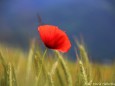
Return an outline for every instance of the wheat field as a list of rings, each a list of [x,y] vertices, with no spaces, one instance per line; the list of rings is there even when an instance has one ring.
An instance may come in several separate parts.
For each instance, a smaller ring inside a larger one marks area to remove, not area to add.
[[[12,48],[2,44],[0,46],[0,86],[114,86],[115,84],[115,64],[108,65],[104,64],[95,63],[91,62],[89,58],[88,57],[87,52],[84,45],[81,43],[77,43],[79,54],[76,50],[76,58],[77,58],[76,62],[69,61],[69,59],[59,52],[47,49],[46,50],[42,50],[42,48],[40,48],[38,44],[37,46],[33,40],[30,45],[30,48],[28,52],[24,52],[24,51],[18,48]],[[49,53],[49,51],[52,51],[52,53]]]

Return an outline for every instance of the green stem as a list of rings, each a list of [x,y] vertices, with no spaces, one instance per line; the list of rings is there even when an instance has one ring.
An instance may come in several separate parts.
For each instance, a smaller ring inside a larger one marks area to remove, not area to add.
[[[39,85],[38,84],[39,79],[42,71],[43,66],[43,62],[47,51],[47,48],[44,53],[41,61],[41,65],[40,70],[37,77],[36,76],[36,81],[35,86]]]
[[[62,66],[67,79],[68,86],[72,86],[72,78],[67,66],[63,58],[57,50],[56,52],[58,56],[59,61],[60,61]]]

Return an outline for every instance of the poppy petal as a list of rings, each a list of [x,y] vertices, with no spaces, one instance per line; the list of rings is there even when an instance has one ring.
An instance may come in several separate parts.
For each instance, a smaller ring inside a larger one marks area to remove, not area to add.
[[[44,42],[45,46],[51,49],[54,49],[62,52],[66,52],[70,49],[71,45],[71,44],[65,32],[61,30],[56,26],[50,25],[43,25],[38,27],[38,32],[39,30],[41,40]]]

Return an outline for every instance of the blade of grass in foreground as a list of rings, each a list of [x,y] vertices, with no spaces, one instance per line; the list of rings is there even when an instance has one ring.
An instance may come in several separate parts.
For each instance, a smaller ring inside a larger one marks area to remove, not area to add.
[[[2,83],[6,86],[7,86],[7,67],[6,69],[7,65],[6,62],[5,62],[3,57],[2,56],[0,52],[0,60],[2,64],[4,70],[4,74],[3,79],[4,83]]]
[[[44,83],[45,85],[44,86],[47,86],[48,83],[48,72],[47,72],[47,69],[46,69],[45,64],[44,64],[45,62],[43,61],[43,63],[42,63],[42,60],[43,58],[41,58],[43,56],[41,55],[42,53],[39,50],[36,53],[33,60],[34,73],[35,73],[35,81],[36,83],[35,83],[35,86],[38,82],[39,84],[42,83],[42,82],[39,81],[43,81],[40,79],[37,82],[38,74],[39,74],[41,68],[41,65],[42,65],[42,70],[41,70],[42,71],[40,76],[43,76],[39,78],[42,78],[44,80]],[[40,82],[40,83],[39,83]]]
[[[10,62],[7,66],[7,83],[8,81],[7,86],[17,86],[17,83],[15,74],[13,66],[12,66]]]
[[[65,81],[64,81],[62,76],[60,72],[60,71],[59,67],[56,72],[57,74],[58,79],[60,84],[59,86],[65,86]]]
[[[56,52],[57,54],[62,67],[66,76],[68,84],[68,86],[72,86],[72,78],[70,73],[65,62],[63,58],[57,50]]]
[[[27,65],[27,71],[26,71],[27,73],[26,78],[26,82],[28,86],[28,82],[30,73],[32,66],[32,58],[34,53],[35,43],[35,39],[33,39],[30,46],[29,54],[27,60],[28,58]]]
[[[58,65],[58,59],[53,65],[51,70],[52,71],[48,73],[49,76],[50,86],[54,86],[54,82],[52,78],[55,73],[56,70]]]
[[[35,86],[39,85],[38,84],[39,79],[42,71],[43,66],[43,62],[47,51],[47,49],[46,49],[43,55],[41,62],[40,71],[39,69],[38,76],[36,78]]]

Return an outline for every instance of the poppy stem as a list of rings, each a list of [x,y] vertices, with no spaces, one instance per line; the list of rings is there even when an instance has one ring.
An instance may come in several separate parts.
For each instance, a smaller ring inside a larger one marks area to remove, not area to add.
[[[47,47],[46,50],[45,50],[42,58],[41,63],[40,69],[37,77],[36,76],[36,81],[35,86],[39,85],[38,84],[39,79],[42,71],[43,66],[43,62],[47,51]]]

